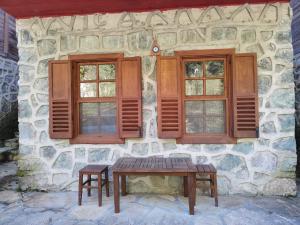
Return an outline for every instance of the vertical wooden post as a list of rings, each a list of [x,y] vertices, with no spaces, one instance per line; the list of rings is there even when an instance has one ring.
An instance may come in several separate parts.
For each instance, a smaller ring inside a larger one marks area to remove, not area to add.
[[[115,172],[113,172],[113,176],[114,190],[114,199],[115,213],[119,213],[120,211],[120,201],[119,196],[120,198],[119,193],[119,174]]]
[[[126,177],[127,176],[123,175],[121,177],[121,192],[122,196],[126,196],[127,192],[126,194]]]

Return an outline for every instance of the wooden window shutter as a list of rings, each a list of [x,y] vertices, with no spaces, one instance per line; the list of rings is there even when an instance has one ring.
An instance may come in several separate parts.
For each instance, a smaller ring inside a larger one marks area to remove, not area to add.
[[[120,138],[133,138],[142,136],[142,95],[141,84],[142,80],[141,69],[141,61],[140,57],[131,57],[129,58],[124,58],[120,60],[121,72],[120,82],[119,103],[119,110],[120,114],[119,118],[120,128]]]
[[[236,54],[234,60],[233,95],[234,119],[234,136],[238,138],[255,138],[259,136],[258,124],[259,120],[258,111],[258,105],[257,82],[257,61],[255,53],[246,53],[242,54]]]
[[[72,114],[72,93],[71,86],[72,88],[71,71],[71,62],[67,60],[56,60],[49,62],[49,126],[50,138],[59,139],[72,138],[73,133]]]
[[[158,138],[177,138],[181,137],[182,124],[181,123],[181,110],[180,85],[178,69],[179,65],[179,61],[177,57],[171,56],[157,56],[157,97],[158,129]]]

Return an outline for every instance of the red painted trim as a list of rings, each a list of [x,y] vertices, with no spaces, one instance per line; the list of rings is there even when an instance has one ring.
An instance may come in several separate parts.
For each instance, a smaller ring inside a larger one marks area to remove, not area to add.
[[[223,6],[234,5],[238,5],[247,3],[252,4],[256,4],[280,2],[289,2],[289,0],[232,0],[155,0],[27,0],[26,2],[23,0],[0,0],[0,7],[16,18],[27,18],[36,16],[41,17],[79,15],[97,13],[115,13],[127,11],[128,12],[138,12],[158,10],[164,11],[165,10],[183,8],[201,8],[216,5]]]

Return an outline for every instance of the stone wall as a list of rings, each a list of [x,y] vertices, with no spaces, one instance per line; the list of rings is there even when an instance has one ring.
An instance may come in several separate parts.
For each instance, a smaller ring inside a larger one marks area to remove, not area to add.
[[[14,133],[17,131],[18,125],[18,104],[17,100],[18,94],[18,67],[17,62],[7,58],[0,57],[0,129],[0,140],[14,137]]]
[[[161,156],[165,157],[190,156],[194,162],[213,163],[218,169],[219,192],[223,194],[241,193],[254,195],[258,194],[277,195],[295,195],[295,182],[296,148],[294,134],[295,125],[294,114],[294,90],[290,22],[291,24],[291,10],[288,4],[277,3],[270,5],[247,5],[224,7],[211,7],[203,9],[188,9],[137,13],[99,14],[50,18],[33,18],[16,21],[19,41],[20,66],[19,119],[20,141],[20,155],[19,166],[25,175],[22,180],[22,188],[55,189],[68,189],[76,187],[78,169],[89,163],[103,163],[112,164],[121,156]],[[177,145],[175,140],[163,140],[157,138],[156,112],[156,76],[155,72],[156,58],[149,55],[154,36],[156,37],[164,55],[172,55],[175,50],[213,49],[220,48],[235,48],[237,52],[256,52],[258,56],[260,129],[260,139],[240,139],[236,145],[190,145]],[[95,53],[107,53],[124,52],[125,56],[142,56],[144,137],[139,139],[127,139],[124,145],[70,145],[68,140],[50,140],[48,134],[48,77],[47,62],[51,59],[65,59],[68,54]],[[174,193],[180,189],[180,178],[156,177],[130,177],[130,191]]]

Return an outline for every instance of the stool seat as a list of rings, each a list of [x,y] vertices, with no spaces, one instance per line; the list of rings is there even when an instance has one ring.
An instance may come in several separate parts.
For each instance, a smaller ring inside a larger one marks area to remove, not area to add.
[[[91,196],[91,189],[94,188],[98,189],[98,205],[101,206],[102,204],[102,186],[104,186],[105,184],[106,190],[106,196],[109,197],[109,189],[108,170],[108,166],[106,165],[88,165],[83,168],[79,170],[79,183],[78,200],[78,204],[81,205],[82,201],[82,192],[83,188],[86,188],[88,192],[88,196]],[[97,186],[92,186],[91,183],[93,181],[97,181]],[[83,178],[85,174],[87,176],[87,180],[83,182]],[[102,179],[102,175],[104,173],[105,177],[106,178]],[[93,179],[92,176],[97,176],[97,179]]]
[[[197,174],[201,176],[209,175],[209,178],[196,178],[196,181],[206,181],[210,182],[210,186],[211,196],[215,198],[215,206],[218,206],[218,202],[217,183],[217,171],[215,167],[211,164],[199,164],[195,165],[197,169]]]

